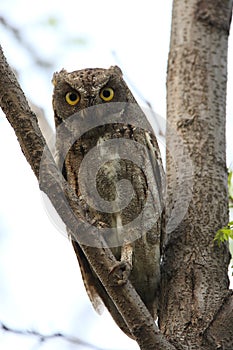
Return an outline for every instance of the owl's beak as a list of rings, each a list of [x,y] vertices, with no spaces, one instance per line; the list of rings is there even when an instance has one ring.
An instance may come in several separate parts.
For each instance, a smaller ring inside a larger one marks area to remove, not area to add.
[[[87,103],[88,107],[93,106],[95,103],[95,97],[93,96],[89,96],[87,100]]]

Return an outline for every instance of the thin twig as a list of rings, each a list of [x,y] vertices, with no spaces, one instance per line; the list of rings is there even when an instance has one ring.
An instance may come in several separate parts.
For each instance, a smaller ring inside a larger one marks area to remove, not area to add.
[[[0,23],[5,27],[7,31],[11,32],[16,41],[20,44],[20,46],[27,50],[30,55],[35,63],[42,68],[47,69],[51,69],[53,66],[52,62],[45,60],[40,57],[39,56],[35,49],[27,42],[19,29],[15,27],[11,24],[2,16],[0,16]]]
[[[97,350],[106,350],[108,349],[101,348],[87,342],[79,338],[61,333],[60,332],[48,334],[43,334],[39,332],[34,330],[22,329],[13,328],[8,326],[2,322],[0,320],[0,327],[3,331],[12,333],[25,336],[33,336],[37,338],[38,338],[39,343],[43,343],[49,340],[60,338],[70,343],[71,343],[84,346],[90,349]]]

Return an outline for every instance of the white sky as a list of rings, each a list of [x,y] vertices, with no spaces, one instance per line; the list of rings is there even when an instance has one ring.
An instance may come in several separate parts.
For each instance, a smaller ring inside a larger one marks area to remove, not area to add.
[[[63,66],[68,70],[74,70],[86,67],[107,67],[113,64],[119,64],[130,80],[152,104],[155,112],[165,117],[166,93],[165,87],[167,58],[169,42],[172,0],[162,1],[145,0],[141,2],[118,0],[118,2],[88,0],[82,1],[72,0],[68,2],[48,1],[8,0],[0,2],[0,13],[13,25],[21,30],[26,41],[38,51],[41,57],[54,63],[54,69],[41,72],[11,35],[0,27],[0,39],[8,60],[17,70],[26,94],[38,105],[44,108],[49,120],[53,124],[53,115],[51,105],[52,86],[50,82],[54,70],[60,70]],[[106,349],[138,349],[135,343],[127,338],[116,326],[106,311],[101,317],[94,312],[83,287],[77,262],[70,244],[66,238],[59,232],[45,213],[43,201],[35,179],[19,148],[13,132],[4,117],[0,117],[0,152],[2,168],[0,187],[1,198],[0,207],[0,319],[9,326],[21,329],[34,329],[44,333],[62,332],[75,336]],[[37,347],[37,339],[33,337],[14,336],[5,332],[0,335],[0,349],[9,350],[16,347],[23,350],[88,349],[60,341],[51,340]],[[233,101],[231,94],[233,87],[233,41],[231,36],[229,53],[228,118],[227,130],[228,148],[228,165],[233,162],[232,149],[232,128]],[[69,44],[71,39],[78,37],[86,39],[86,45],[82,47]],[[59,24],[58,28],[50,28],[45,23],[49,17],[57,17]],[[116,52],[120,63],[112,56],[112,51]]]

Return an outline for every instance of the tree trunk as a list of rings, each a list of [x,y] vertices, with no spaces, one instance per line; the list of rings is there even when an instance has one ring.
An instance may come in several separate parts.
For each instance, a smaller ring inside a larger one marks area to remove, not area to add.
[[[213,241],[216,231],[228,223],[228,207],[225,129],[227,67],[227,47],[232,5],[232,1],[225,0],[221,1],[173,0],[172,30],[168,65],[167,88],[167,166],[166,235],[164,243],[164,249],[159,323],[162,331],[178,349],[217,349],[220,344],[211,344],[206,341],[205,331],[230,293],[228,275],[229,253],[227,245],[217,246]],[[233,349],[232,343],[226,342],[224,349]]]

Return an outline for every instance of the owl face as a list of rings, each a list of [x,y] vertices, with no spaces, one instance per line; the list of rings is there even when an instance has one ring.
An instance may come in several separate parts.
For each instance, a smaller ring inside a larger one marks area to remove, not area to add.
[[[123,79],[121,70],[118,66],[113,66],[108,69],[103,69],[97,68],[80,70],[69,73],[64,69],[59,72],[54,74],[53,79],[54,88],[53,99],[53,108],[55,112],[55,118],[56,126],[71,115],[87,108],[91,106],[112,102],[135,102],[135,101],[129,89]]]

